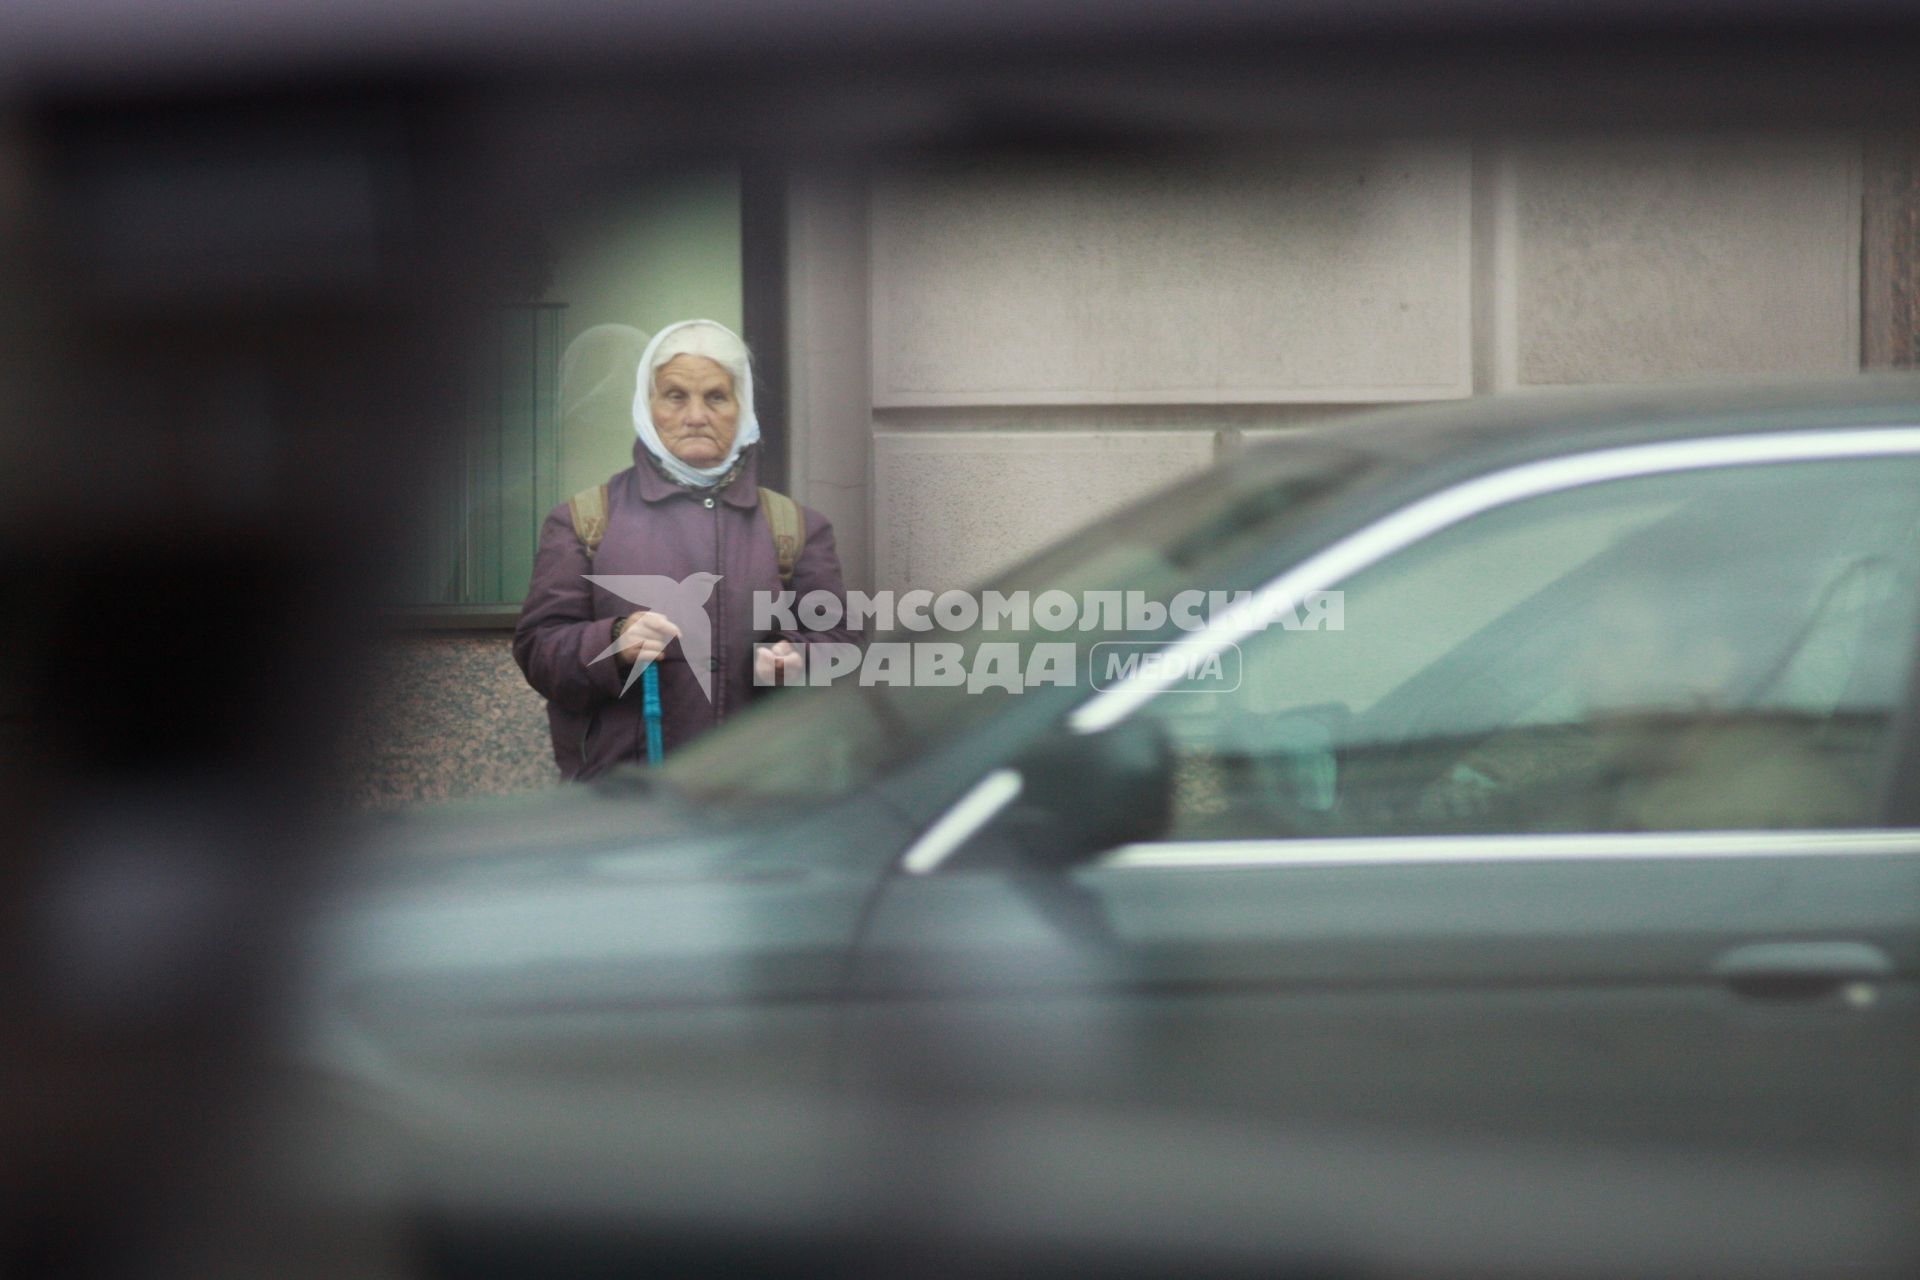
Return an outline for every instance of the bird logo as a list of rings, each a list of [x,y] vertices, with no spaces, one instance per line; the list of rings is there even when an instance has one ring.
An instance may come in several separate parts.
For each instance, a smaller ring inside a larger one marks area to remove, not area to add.
[[[712,701],[710,662],[712,650],[711,623],[704,607],[721,575],[699,571],[681,580],[655,575],[583,575],[586,579],[639,608],[660,613],[680,629],[679,641],[685,660],[705,695]],[[645,668],[637,663],[630,671],[621,690],[622,695],[639,680]],[[616,639],[591,660],[590,665],[610,657],[621,648]]]

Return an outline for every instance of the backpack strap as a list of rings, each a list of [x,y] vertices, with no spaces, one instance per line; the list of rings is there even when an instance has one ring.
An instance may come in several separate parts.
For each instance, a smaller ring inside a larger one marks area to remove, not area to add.
[[[787,495],[761,486],[759,490],[759,502],[772,533],[778,563],[779,575],[783,585],[790,585],[796,565],[805,545],[805,528],[799,505]]]
[[[574,530],[589,559],[593,558],[606,532],[609,490],[606,482],[579,492],[569,499],[568,504]]]

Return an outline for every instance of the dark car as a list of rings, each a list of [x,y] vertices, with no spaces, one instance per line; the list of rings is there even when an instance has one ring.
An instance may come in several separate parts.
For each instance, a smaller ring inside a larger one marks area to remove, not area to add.
[[[389,820],[319,922],[306,1052],[388,1135],[408,1178],[390,1201],[460,1230],[437,1236],[442,1269],[549,1274],[738,1246],[762,1270],[833,1261],[963,1271],[1007,1261],[1340,1274],[1903,1274],[1913,1266],[1920,1157],[1920,813],[1914,674],[1920,611],[1920,382],[1864,380],[1828,389],[1511,398],[1289,433],[1087,530],[1003,576],[996,592],[1062,592],[1083,604],[1073,627],[899,633],[889,641],[946,644],[971,671],[990,644],[1027,663],[1041,644],[1075,644],[1074,679],[1011,689],[856,682],[782,692],[666,763],[535,798],[450,806]]]

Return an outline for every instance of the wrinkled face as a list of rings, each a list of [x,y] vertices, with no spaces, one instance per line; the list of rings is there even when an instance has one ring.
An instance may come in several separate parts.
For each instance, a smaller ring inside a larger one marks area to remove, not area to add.
[[[731,376],[720,364],[706,357],[680,353],[656,369],[650,407],[651,419],[666,450],[685,463],[700,467],[712,466],[725,459],[737,434],[740,412]]]

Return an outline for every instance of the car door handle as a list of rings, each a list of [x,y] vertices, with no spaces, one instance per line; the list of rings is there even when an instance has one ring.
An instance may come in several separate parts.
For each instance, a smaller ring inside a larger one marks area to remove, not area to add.
[[[1714,975],[1740,995],[1760,999],[1815,999],[1847,984],[1871,984],[1890,976],[1895,968],[1889,955],[1877,945],[1848,941],[1756,943],[1734,947],[1718,955],[1712,966]]]

